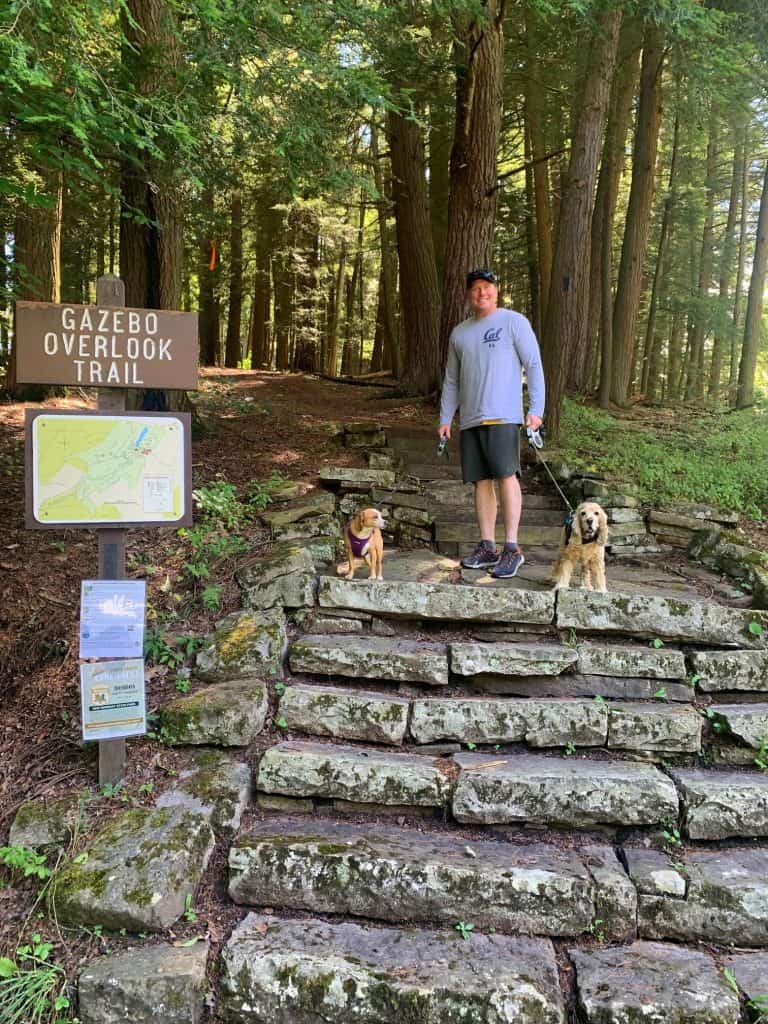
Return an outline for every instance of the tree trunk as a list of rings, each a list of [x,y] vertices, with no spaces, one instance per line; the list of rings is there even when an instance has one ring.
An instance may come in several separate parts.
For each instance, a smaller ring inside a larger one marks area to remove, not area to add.
[[[343,238],[335,284],[332,293],[332,298],[328,331],[325,372],[330,376],[336,376],[337,372],[340,322],[343,298],[345,293],[346,267],[346,245]]]
[[[294,349],[292,363],[294,370],[312,373],[316,371],[320,336],[318,321],[319,293],[317,285],[319,231],[317,215],[311,208],[294,206],[289,213],[289,221],[293,227],[294,249],[292,256],[294,271]]]
[[[744,338],[740,363],[736,407],[743,408],[752,405],[754,398],[754,383],[761,332],[763,301],[768,260],[768,163],[767,161],[760,204],[751,279],[749,289],[744,330]]]
[[[434,387],[440,358],[438,337],[439,307],[439,293],[428,207],[423,134],[418,124],[395,111],[389,111],[388,130],[392,170],[400,285],[401,311],[406,342],[403,380],[407,390],[414,394],[427,393]]]
[[[429,160],[429,210],[439,289],[443,286],[445,267],[449,198],[449,162],[452,134],[452,119],[447,105],[440,98],[430,99],[428,144]]]
[[[231,203],[230,247],[230,277],[228,317],[225,350],[225,367],[236,368],[242,359],[241,332],[243,280],[243,236],[242,197],[239,191],[235,191],[232,196]]]
[[[280,250],[274,255],[273,272],[275,295],[274,315],[275,325],[276,369],[284,372],[290,369],[291,361],[291,344],[293,297],[293,276],[290,271],[288,252],[291,233],[287,221],[283,226]]]
[[[585,81],[581,90],[582,99],[572,142],[567,178],[564,183],[553,263],[552,278],[543,335],[543,360],[547,386],[548,427],[555,437],[559,429],[560,407],[564,392],[568,365],[579,356],[586,342],[586,312],[589,275],[589,235],[602,131],[607,108],[622,15],[620,9],[611,7],[602,14],[592,40]]]
[[[489,265],[497,202],[497,153],[502,114],[503,86],[503,21],[506,11],[506,0],[483,0],[484,21],[473,20],[461,33],[455,44],[456,69],[456,113],[453,143],[450,160],[450,191],[445,273],[438,351],[430,354],[432,363],[425,365],[427,390],[432,390],[441,380],[451,329],[464,318],[466,302],[466,273],[470,268]]]
[[[641,391],[649,400],[657,397],[658,387],[659,357],[661,345],[661,337],[656,330],[657,316],[660,290],[667,280],[669,265],[667,253],[671,224],[676,201],[676,181],[679,147],[679,116],[675,116],[667,194],[664,201],[656,262],[654,273],[645,339],[645,355]]]
[[[724,356],[729,346],[728,332],[724,327],[724,317],[728,302],[733,273],[733,267],[735,251],[735,231],[738,208],[740,184],[743,176],[741,139],[735,136],[734,141],[733,161],[727,218],[721,248],[719,282],[719,305],[717,321],[713,344],[708,391],[709,397],[716,398],[721,392]]]
[[[541,286],[536,232],[535,205],[535,189],[533,169],[531,165],[530,134],[526,126],[525,133],[525,158],[526,162],[525,177],[526,199],[525,214],[526,262],[528,271],[530,302],[530,321],[537,337],[541,335]],[[503,279],[500,277],[500,292],[504,293],[507,276],[506,265],[503,269]]]
[[[735,401],[737,387],[740,345],[739,332],[741,316],[743,284],[746,258],[746,243],[748,228],[749,190],[749,170],[750,162],[748,158],[749,144],[749,128],[747,124],[744,129],[743,144],[741,195],[741,210],[739,236],[739,243],[733,305],[733,322],[729,372],[729,390],[731,401]]]
[[[20,204],[14,223],[13,274],[15,299],[58,303],[60,299],[61,281],[61,236],[63,193],[63,183],[61,171],[38,171],[39,176],[42,180],[40,190],[52,200],[49,206],[31,206]],[[10,390],[18,401],[40,401],[57,391],[55,386],[33,384],[17,386],[15,373],[16,343],[16,329],[11,351],[8,377]]]
[[[391,175],[385,179],[378,141],[378,126],[375,111],[371,121],[371,150],[377,199],[378,222],[381,253],[381,277],[380,286],[382,311],[383,347],[381,368],[391,369],[395,378],[401,378],[403,371],[403,361],[397,322],[397,249],[389,222],[389,217],[391,206]]]
[[[686,384],[685,397],[687,401],[704,397],[704,342],[706,330],[710,319],[708,307],[713,265],[713,238],[717,164],[717,122],[713,114],[711,122],[707,151],[706,169],[707,181],[705,214],[699,263],[699,274],[696,299],[690,323],[690,355]]]
[[[683,319],[680,312],[676,311],[673,316],[668,348],[667,383],[666,397],[668,401],[678,398],[681,392],[682,378],[682,353]]]
[[[615,300],[613,322],[613,358],[611,396],[616,405],[625,405],[628,401],[634,357],[635,333],[654,186],[656,158],[661,117],[662,73],[664,58],[664,34],[660,27],[649,23],[645,32],[638,113],[634,140],[632,178]]]
[[[532,165],[533,191],[538,259],[538,291],[534,306],[538,306],[538,325],[534,324],[536,330],[540,330],[540,325],[544,320],[550,288],[553,253],[552,215],[549,180],[549,162],[546,158],[546,138],[544,128],[545,99],[541,80],[536,11],[531,8],[530,0],[526,0],[524,7],[527,70],[525,94],[525,116],[527,124]]]
[[[217,290],[219,276],[218,257],[215,240],[213,236],[215,215],[213,190],[206,186],[201,196],[202,232],[198,240],[198,277],[199,309],[198,322],[200,363],[204,366],[218,366],[220,361],[220,345],[219,302]]]
[[[612,358],[612,287],[613,271],[612,248],[614,221],[620,180],[624,166],[626,139],[639,69],[639,58],[642,42],[642,24],[637,17],[628,17],[623,22],[619,38],[616,67],[611,93],[590,237],[590,269],[588,325],[585,352],[594,351],[600,343],[600,381],[599,400],[603,408],[608,407],[610,394],[610,370]],[[570,386],[583,390],[585,365],[569,379]],[[602,316],[604,298],[608,304],[605,317]]]

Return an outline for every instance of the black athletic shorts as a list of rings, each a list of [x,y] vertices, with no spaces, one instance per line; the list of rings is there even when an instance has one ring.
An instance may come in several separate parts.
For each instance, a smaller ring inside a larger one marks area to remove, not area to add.
[[[520,433],[518,424],[508,423],[475,426],[460,431],[460,448],[463,483],[474,482],[485,479],[499,479],[520,474]]]

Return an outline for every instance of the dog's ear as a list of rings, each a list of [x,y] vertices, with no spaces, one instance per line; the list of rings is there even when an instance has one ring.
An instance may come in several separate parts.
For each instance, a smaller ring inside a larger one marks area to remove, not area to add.
[[[577,543],[582,543],[581,516],[581,505],[573,512],[571,531],[571,539]]]
[[[604,546],[608,543],[608,526],[607,515],[605,511],[602,507],[599,507],[598,522],[599,524],[597,538],[597,544]]]

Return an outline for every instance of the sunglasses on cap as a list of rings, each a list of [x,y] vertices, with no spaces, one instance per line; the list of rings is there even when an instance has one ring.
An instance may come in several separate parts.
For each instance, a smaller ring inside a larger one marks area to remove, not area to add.
[[[471,271],[467,274],[466,281],[466,286],[469,290],[474,282],[480,280],[496,285],[497,283],[497,278],[495,274],[489,270],[480,268]]]

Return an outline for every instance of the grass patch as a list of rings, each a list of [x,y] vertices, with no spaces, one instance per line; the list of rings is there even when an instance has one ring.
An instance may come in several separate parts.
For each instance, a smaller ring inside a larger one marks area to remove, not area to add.
[[[768,398],[761,396],[754,407],[734,412],[688,409],[636,409],[620,417],[570,399],[564,402],[560,449],[568,464],[579,470],[605,472],[621,480],[638,484],[643,501],[654,505],[676,501],[699,502],[738,511],[758,521],[768,520]]]

